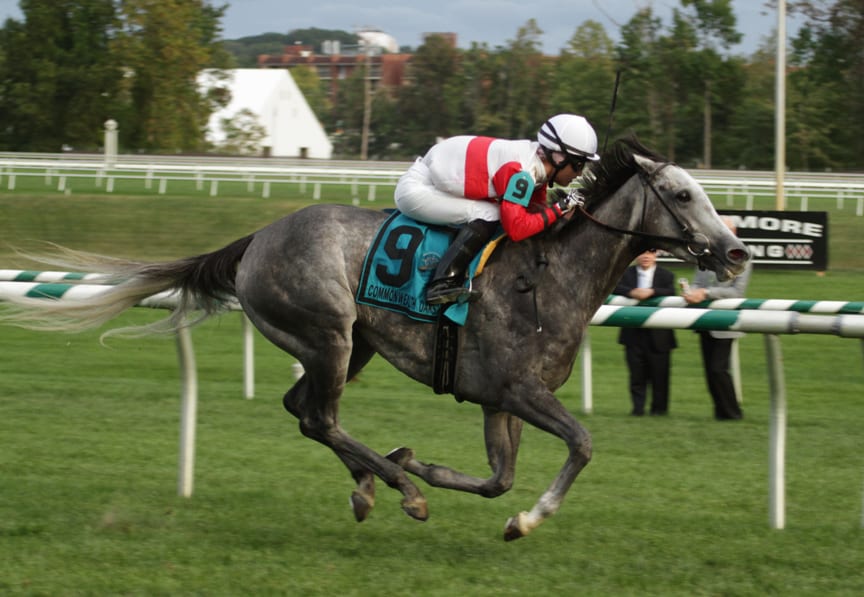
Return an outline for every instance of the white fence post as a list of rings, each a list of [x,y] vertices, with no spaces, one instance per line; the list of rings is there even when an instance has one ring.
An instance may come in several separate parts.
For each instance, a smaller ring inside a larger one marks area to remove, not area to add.
[[[193,489],[196,423],[198,390],[197,383],[197,371],[190,331],[188,327],[182,327],[177,330],[176,338],[178,357],[182,382],[179,462],[178,483],[178,494],[183,497],[191,497]]]
[[[586,327],[583,337],[582,344],[580,349],[581,361],[581,376],[582,412],[590,415],[593,411],[593,402],[592,353],[589,329]]]
[[[783,529],[785,525],[785,451],[787,406],[786,401],[786,394],[781,347],[779,337],[774,334],[765,334],[764,338],[766,350],[766,358],[769,370],[769,382],[771,398],[770,427],[769,472],[770,527],[774,529]]]
[[[253,327],[248,317],[245,313],[241,313],[243,333],[244,357],[244,395],[246,399],[252,399],[254,396],[254,378],[255,374],[254,367],[254,342]]]
[[[741,375],[739,344],[739,338],[732,339],[730,357],[730,366],[732,379],[738,402],[743,404],[743,395]]]

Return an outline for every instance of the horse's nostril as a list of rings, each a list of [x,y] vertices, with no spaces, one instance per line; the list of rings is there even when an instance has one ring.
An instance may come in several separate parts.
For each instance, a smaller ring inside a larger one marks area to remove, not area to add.
[[[735,263],[739,263],[743,262],[749,258],[749,252],[745,249],[732,249],[727,253],[730,260]]]

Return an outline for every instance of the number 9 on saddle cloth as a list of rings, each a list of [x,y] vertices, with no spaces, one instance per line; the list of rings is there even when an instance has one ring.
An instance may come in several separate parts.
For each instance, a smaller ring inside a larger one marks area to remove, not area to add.
[[[437,264],[457,232],[456,228],[431,225],[415,221],[397,210],[380,226],[365,258],[358,289],[355,299],[358,303],[401,313],[413,319],[430,323],[437,321],[441,313],[452,322],[463,326],[468,316],[468,303],[457,303],[446,305],[429,305],[425,299],[425,288],[432,278]],[[474,259],[469,268],[468,283],[482,269],[482,265],[503,237],[502,229]]]

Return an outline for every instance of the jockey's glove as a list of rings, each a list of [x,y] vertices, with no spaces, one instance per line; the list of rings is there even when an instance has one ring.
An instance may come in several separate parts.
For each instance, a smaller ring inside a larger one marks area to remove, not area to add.
[[[562,215],[584,204],[584,198],[578,189],[571,189],[566,195],[560,196],[563,194],[559,191],[556,193],[560,198],[555,204]]]

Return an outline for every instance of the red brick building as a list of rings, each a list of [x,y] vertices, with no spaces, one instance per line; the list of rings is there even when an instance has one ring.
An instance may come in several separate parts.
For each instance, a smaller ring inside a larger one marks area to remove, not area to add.
[[[410,80],[409,66],[413,54],[403,53],[382,53],[378,52],[368,55],[360,48],[355,47],[342,53],[337,43],[330,47],[331,53],[316,54],[313,47],[308,45],[286,45],[281,55],[259,55],[258,60],[258,68],[292,68],[298,66],[305,66],[314,68],[320,80],[329,84],[331,99],[335,97],[341,80],[351,77],[358,68],[366,68],[368,61],[370,79],[373,91],[380,86],[395,88],[401,86]],[[457,41],[456,33],[426,33],[424,38],[433,35],[443,37],[455,48]]]

